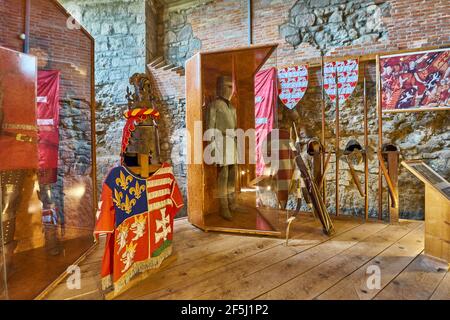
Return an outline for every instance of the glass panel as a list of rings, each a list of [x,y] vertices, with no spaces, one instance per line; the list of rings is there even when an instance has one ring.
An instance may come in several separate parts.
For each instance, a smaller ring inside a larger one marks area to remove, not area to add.
[[[9,299],[33,299],[38,295],[93,245],[94,203],[94,194],[92,178],[91,135],[91,89],[90,56],[73,58],[73,61],[63,56],[43,54],[43,49],[37,46],[31,49],[35,57],[0,48],[0,104],[3,108],[2,131],[0,138],[0,171],[2,191],[2,230],[4,245],[3,262],[6,266],[7,292]]]
[[[9,275],[13,269],[15,251],[18,244],[17,237],[23,229],[18,225],[31,216],[25,214],[28,207],[28,200],[32,194],[35,179],[33,174],[38,166],[37,143],[36,110],[36,78],[37,74],[35,58],[12,51],[0,48],[0,109],[1,113],[0,158],[1,201],[2,205],[1,217],[2,229],[1,236],[3,243],[3,249],[2,256],[7,278],[9,283]]]
[[[264,173],[265,165],[260,157],[267,153],[262,150],[263,146],[270,146],[270,130],[276,127],[275,120],[276,98],[276,72],[264,80],[255,79],[255,75],[272,51],[267,49],[247,49],[202,55],[202,73],[204,97],[203,122],[205,144],[204,151],[205,200],[205,225],[210,229],[238,229],[243,232],[253,232],[275,234],[280,232],[280,223],[286,215],[278,207],[275,195],[275,203],[264,203],[263,199],[272,197],[278,188],[276,175],[270,175],[270,165]],[[254,87],[262,84],[268,86],[263,90]],[[273,99],[262,105],[260,99]],[[267,196],[264,191],[269,191],[272,195]],[[255,89],[259,93],[255,100]],[[260,125],[270,123],[270,128],[265,125]],[[275,54],[272,60],[277,60]],[[263,68],[270,68],[270,64]]]
[[[6,268],[4,250],[3,239],[4,238],[0,237],[0,300],[5,300],[7,299],[6,276]],[[0,223],[0,234],[4,234],[3,233],[2,227],[3,229],[2,223]],[[0,212],[2,212],[2,201],[0,201]],[[2,198],[1,193],[1,187],[0,190],[0,199]]]

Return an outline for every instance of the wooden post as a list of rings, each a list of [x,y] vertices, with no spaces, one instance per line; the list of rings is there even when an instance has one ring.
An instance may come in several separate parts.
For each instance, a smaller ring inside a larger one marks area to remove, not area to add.
[[[387,154],[388,169],[388,173],[392,183],[393,192],[396,198],[397,203],[395,204],[391,197],[389,197],[389,203],[390,223],[395,224],[399,222],[399,214],[398,191],[398,171],[399,151],[388,151]]]
[[[364,213],[365,219],[367,222],[369,215],[369,202],[368,181],[369,177],[368,158],[368,151],[369,147],[368,136],[368,114],[367,95],[366,74],[365,67],[364,63],[364,78],[363,89],[364,103],[363,101],[364,109],[364,171],[365,175],[364,188]]]
[[[138,155],[138,159],[140,170],[140,176],[143,178],[148,178],[149,176],[149,156],[145,154],[140,154]]]
[[[381,93],[381,86],[380,63],[380,59],[378,54],[376,57],[376,81],[377,103],[378,125],[378,148],[377,153],[382,153],[382,121],[381,98],[382,100]],[[379,159],[378,174],[378,219],[382,221],[383,201],[383,181],[382,179],[383,175],[382,171],[381,164],[382,159]]]
[[[325,162],[325,154],[327,149],[325,143],[326,143],[325,138],[325,128],[326,124],[325,113],[325,103],[324,72],[324,57],[322,52],[321,57],[321,76],[322,84],[321,93],[322,95],[321,114],[322,119],[321,124],[321,133],[322,155],[322,181],[319,185],[318,187],[322,189],[322,195],[325,203],[326,205],[326,193]]]
[[[339,216],[340,212],[339,199],[339,171],[340,165],[339,167],[340,155],[340,137],[339,114],[339,101],[338,78],[338,72],[337,65],[335,70],[336,96],[336,115],[335,122],[336,120],[335,131],[336,129],[335,138],[335,156],[336,160],[335,167],[335,178],[336,182],[335,197],[336,212],[336,216]]]

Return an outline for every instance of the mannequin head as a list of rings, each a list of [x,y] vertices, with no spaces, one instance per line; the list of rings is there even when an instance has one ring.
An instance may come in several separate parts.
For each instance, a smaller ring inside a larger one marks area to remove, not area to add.
[[[230,101],[230,100],[232,96],[233,87],[232,78],[228,76],[220,76],[217,80],[217,89],[216,87],[217,92],[217,96],[218,96],[228,101]]]

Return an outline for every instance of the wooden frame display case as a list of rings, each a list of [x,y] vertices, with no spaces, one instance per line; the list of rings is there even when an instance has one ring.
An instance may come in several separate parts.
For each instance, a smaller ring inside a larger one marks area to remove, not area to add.
[[[201,52],[195,55],[186,62],[186,100],[187,105],[186,120],[188,134],[188,164],[187,168],[188,180],[187,194],[188,198],[188,211],[189,221],[194,225],[206,231],[222,231],[259,234],[281,236],[278,226],[281,216],[279,210],[260,209],[256,207],[256,189],[252,183],[256,176],[255,169],[255,164],[250,161],[249,143],[245,146],[245,162],[238,165],[235,188],[239,204],[243,203],[246,209],[244,213],[237,215],[233,221],[226,221],[218,216],[219,200],[215,195],[218,178],[218,169],[217,165],[206,164],[203,158],[204,151],[209,142],[202,141],[206,126],[208,104],[216,95],[216,80],[221,76],[231,77],[236,95],[234,101],[236,108],[237,128],[244,130],[255,128],[255,110],[254,77],[276,49],[276,45],[259,45],[254,46],[209,52]]]
[[[8,222],[9,227],[15,226],[8,241],[11,245],[1,253],[0,264],[2,278],[0,282],[0,299],[40,299],[51,289],[69,275],[66,271],[68,266],[76,264],[95,246],[92,234],[97,206],[97,199],[95,135],[94,40],[84,29],[72,31],[68,35],[58,25],[67,21],[68,13],[55,3],[49,2],[48,6],[60,14],[58,22],[44,27],[57,29],[44,45],[38,41],[32,41],[29,55],[7,48],[0,47],[0,86],[0,105],[7,106],[14,112],[5,111],[2,125],[3,131],[0,135],[0,139],[4,144],[3,152],[9,160],[2,162],[2,175],[3,207],[0,212],[5,211],[5,191],[23,185],[14,210],[15,221]],[[50,170],[40,170],[38,163],[38,148],[28,150],[40,140],[36,134],[43,127],[47,130],[57,130],[59,143],[51,146],[57,146],[57,168],[51,168],[51,179],[44,180]],[[45,94],[39,94],[39,74],[59,73],[58,79],[59,93],[50,98]],[[33,90],[26,89],[27,82],[16,79],[19,75],[11,70],[16,65],[8,60],[8,56],[24,59],[16,69],[23,69],[23,64],[33,65]],[[50,116],[39,119],[37,112],[39,105],[46,106],[50,100],[58,102],[59,118],[55,122]],[[61,43],[76,47],[85,45],[86,50],[76,58],[66,55],[59,48]],[[36,37],[39,27],[32,29],[30,38]],[[37,4],[32,4],[31,9],[36,9]],[[46,21],[38,20],[39,26]],[[14,178],[13,184],[7,182]]]

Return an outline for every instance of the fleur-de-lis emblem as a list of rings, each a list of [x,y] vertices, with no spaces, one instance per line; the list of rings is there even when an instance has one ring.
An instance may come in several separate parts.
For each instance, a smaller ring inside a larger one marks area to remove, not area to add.
[[[124,173],[121,171],[120,170],[120,174],[119,178],[115,178],[117,179],[115,180],[116,184],[120,186],[123,190],[127,190],[128,189],[128,185],[133,179],[131,175],[129,175],[125,177]]]
[[[134,194],[136,198],[136,199],[140,199],[140,198],[142,194],[145,190],[145,185],[139,185],[138,181],[136,181],[136,183],[135,187],[130,188],[130,194]]]
[[[121,204],[121,209],[127,213],[130,214],[134,205],[136,204],[136,199],[129,199],[128,195],[126,195],[125,202]]]
[[[113,201],[119,209],[120,208],[122,207],[122,202],[123,194],[122,192],[118,192],[117,189],[114,189],[114,196]]]

